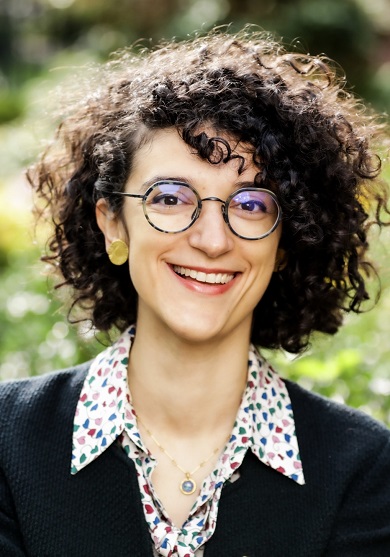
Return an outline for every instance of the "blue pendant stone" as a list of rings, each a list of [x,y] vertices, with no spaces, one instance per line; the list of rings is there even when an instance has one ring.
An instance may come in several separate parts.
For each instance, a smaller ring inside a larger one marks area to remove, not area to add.
[[[190,479],[186,478],[188,479],[183,480],[180,485],[180,490],[181,490],[183,494],[189,495],[195,492],[196,486],[196,484],[194,480]]]

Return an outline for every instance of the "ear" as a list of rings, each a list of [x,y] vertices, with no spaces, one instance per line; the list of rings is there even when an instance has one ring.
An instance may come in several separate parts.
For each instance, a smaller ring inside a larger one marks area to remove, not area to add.
[[[287,253],[283,248],[278,248],[277,251],[276,255],[274,268],[274,272],[278,272],[284,270],[287,265],[288,260]]]
[[[97,201],[95,211],[97,224],[105,237],[105,246],[107,251],[112,242],[119,239],[126,241],[126,236],[123,225],[119,217],[114,214],[105,198],[101,198]]]

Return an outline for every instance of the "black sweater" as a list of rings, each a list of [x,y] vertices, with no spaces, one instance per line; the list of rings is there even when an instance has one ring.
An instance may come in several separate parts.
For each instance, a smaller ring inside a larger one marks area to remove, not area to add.
[[[336,557],[390,556],[390,432],[383,426],[362,414],[309,393],[295,384],[287,382],[293,407],[306,484],[301,486],[263,464],[249,450],[240,469],[241,479],[224,487],[221,497],[216,531],[206,546],[205,557]],[[88,364],[74,369],[24,381],[6,383],[0,386],[0,557],[152,557],[151,540],[143,513],[134,465],[116,442],[96,460],[74,476],[70,475],[72,424],[79,393],[88,368]]]

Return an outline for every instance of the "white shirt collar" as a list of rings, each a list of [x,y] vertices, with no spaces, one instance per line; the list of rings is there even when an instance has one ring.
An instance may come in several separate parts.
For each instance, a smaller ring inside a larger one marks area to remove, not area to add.
[[[143,449],[138,430],[135,413],[132,407],[127,382],[127,368],[130,350],[136,327],[132,326],[110,347],[105,350],[93,361],[83,386],[76,409],[74,420],[73,443],[71,473],[75,474],[98,457],[126,430],[137,445]],[[247,384],[237,416],[232,435],[227,447],[236,451],[250,448],[260,461],[301,485],[305,483],[296,434],[292,406],[285,383],[251,344],[249,351]]]

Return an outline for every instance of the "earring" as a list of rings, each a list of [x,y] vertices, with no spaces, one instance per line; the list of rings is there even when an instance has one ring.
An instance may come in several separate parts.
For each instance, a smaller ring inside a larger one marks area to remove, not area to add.
[[[278,248],[275,260],[275,263],[273,272],[278,272],[284,270],[287,265],[287,255],[285,250],[281,248]]]
[[[108,256],[112,264],[119,266],[123,264],[127,261],[128,257],[128,248],[127,244],[123,241],[119,239],[112,241],[107,251]]]

